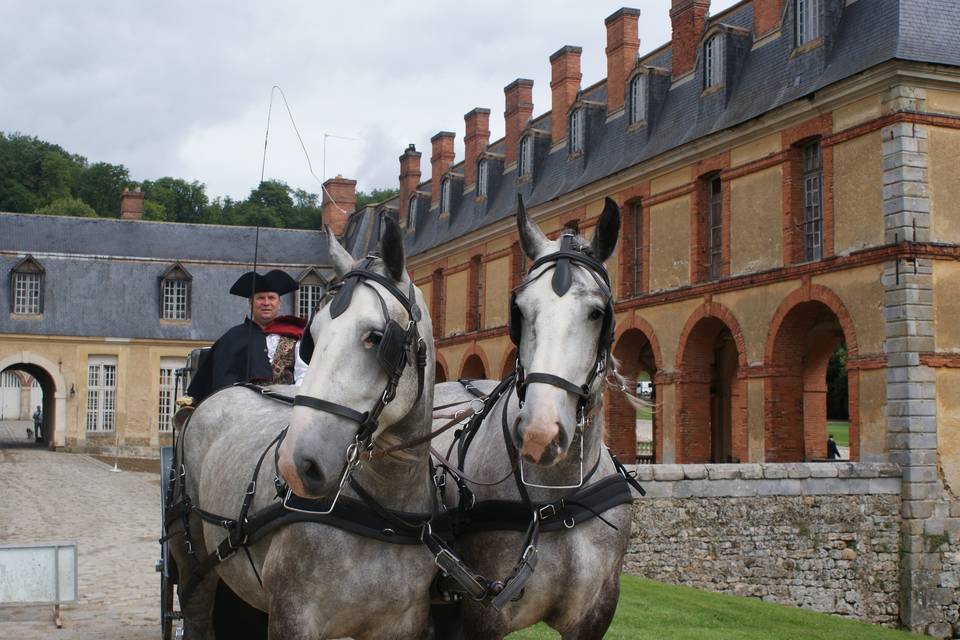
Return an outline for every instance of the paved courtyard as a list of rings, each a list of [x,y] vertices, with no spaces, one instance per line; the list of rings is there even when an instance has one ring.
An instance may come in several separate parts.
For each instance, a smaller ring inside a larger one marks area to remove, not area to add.
[[[159,575],[153,568],[159,553],[159,479],[156,473],[112,472],[112,467],[86,455],[57,453],[29,446],[25,430],[29,423],[20,421],[0,421],[0,544],[66,541],[78,542],[79,602],[62,607],[63,629],[57,630],[52,621],[52,607],[0,607],[0,640],[154,640],[160,637],[159,616]]]

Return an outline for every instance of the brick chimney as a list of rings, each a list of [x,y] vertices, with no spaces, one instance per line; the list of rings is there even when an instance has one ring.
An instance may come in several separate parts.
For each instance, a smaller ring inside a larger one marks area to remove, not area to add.
[[[753,4],[754,8],[754,34],[755,38],[759,38],[771,32],[779,26],[782,15],[783,5],[783,0],[754,0]]]
[[[504,88],[505,98],[505,113],[504,162],[506,167],[516,162],[520,133],[527,125],[532,115],[533,110],[532,95],[533,80],[518,78]]]
[[[485,151],[489,143],[490,134],[489,123],[490,109],[476,108],[464,115],[465,125],[465,133],[464,190],[468,189],[475,184],[476,178],[477,161],[480,154]]]
[[[552,143],[555,144],[566,137],[567,121],[568,110],[575,100],[580,87],[581,75],[580,69],[581,47],[566,45],[550,56],[551,70],[552,116]]]
[[[321,206],[321,216],[323,225],[329,225],[337,236],[342,236],[345,231],[349,214],[354,211],[356,200],[356,180],[346,179],[340,174],[333,178],[329,179],[323,183],[323,188]]]
[[[675,79],[686,74],[694,69],[698,45],[704,30],[705,22],[709,12],[710,0],[672,0],[672,7],[670,13],[672,24],[672,77]]]
[[[639,47],[638,22],[641,13],[639,9],[623,7],[605,19],[607,35],[606,53],[607,57],[607,109],[609,114],[623,107],[625,100],[625,81],[635,66]]]
[[[421,154],[411,142],[400,157],[399,196],[400,203],[399,216],[401,226],[405,226],[409,213],[408,209],[410,197],[414,194],[421,179]]]
[[[453,163],[455,155],[454,150],[455,134],[451,132],[441,131],[431,138],[432,147],[431,166],[432,170],[431,179],[431,206],[436,205],[439,201],[441,181],[442,177],[449,169]]]
[[[126,187],[121,194],[120,211],[120,218],[130,220],[142,220],[144,211],[144,196],[139,187],[136,187],[132,192]]]

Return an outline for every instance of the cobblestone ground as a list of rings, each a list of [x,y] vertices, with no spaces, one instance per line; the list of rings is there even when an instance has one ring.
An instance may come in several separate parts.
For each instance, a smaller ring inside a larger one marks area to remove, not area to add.
[[[66,541],[78,542],[79,602],[62,606],[63,629],[57,630],[52,621],[52,607],[0,607],[0,640],[155,640],[160,637],[159,614],[159,575],[153,568],[159,554],[160,517],[158,473],[112,472],[112,467],[85,455],[57,453],[29,446],[26,436],[27,421],[0,421],[0,544]]]

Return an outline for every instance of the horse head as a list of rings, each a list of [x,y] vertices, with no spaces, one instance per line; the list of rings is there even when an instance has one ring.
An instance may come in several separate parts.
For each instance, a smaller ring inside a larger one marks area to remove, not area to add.
[[[309,367],[291,413],[289,427],[278,451],[278,471],[295,494],[311,499],[335,495],[360,454],[392,426],[396,432],[400,423],[429,425],[434,377],[433,330],[421,294],[407,275],[400,227],[386,216],[378,254],[356,262],[327,228],[328,251],[339,281],[312,319],[302,344],[301,354],[309,357]]]
[[[600,388],[609,357],[614,322],[611,290],[604,263],[614,252],[620,230],[620,209],[608,197],[590,243],[571,231],[551,241],[527,214],[522,201],[518,196],[517,222],[521,247],[531,262],[531,269],[511,297],[510,334],[518,349],[516,389],[522,405],[510,434],[517,449],[526,461],[548,467],[564,459],[578,431],[582,430],[589,414],[598,408]]]

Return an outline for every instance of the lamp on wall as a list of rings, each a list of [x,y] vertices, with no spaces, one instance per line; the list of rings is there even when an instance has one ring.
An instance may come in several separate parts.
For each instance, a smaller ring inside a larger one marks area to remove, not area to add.
[[[70,398],[74,398],[76,394],[75,388],[73,384],[71,384],[69,391],[69,396]]]

